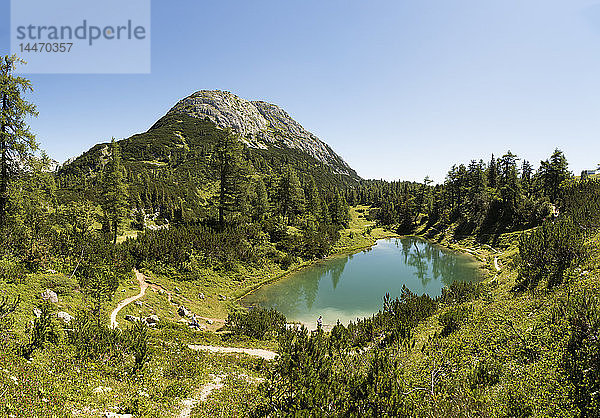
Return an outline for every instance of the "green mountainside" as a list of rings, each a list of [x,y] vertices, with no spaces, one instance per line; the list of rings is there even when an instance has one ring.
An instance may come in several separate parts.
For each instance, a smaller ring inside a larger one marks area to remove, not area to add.
[[[202,216],[204,201],[215,192],[218,179],[213,167],[215,146],[220,136],[230,128],[244,144],[242,155],[248,174],[262,177],[267,186],[279,176],[285,167],[292,167],[303,183],[313,176],[319,188],[325,189],[357,184],[362,180],[330,147],[305,130],[277,106],[255,101],[263,114],[250,102],[238,98],[229,93],[203,91],[182,100],[146,132],[118,141],[132,199],[144,207],[163,211],[170,207],[178,207],[183,204],[195,217]],[[102,143],[96,145],[82,155],[64,164],[58,171],[58,184],[63,193],[68,195],[84,193],[87,199],[97,200],[97,185],[100,173],[110,158],[110,143]],[[199,93],[205,98],[226,96],[253,108],[256,114],[251,118],[235,110],[232,106],[220,102],[213,105],[210,111],[194,108],[188,101],[197,99]],[[230,123],[221,116],[214,118],[215,111],[234,119],[237,123]],[[276,109],[273,117],[265,109]],[[258,128],[256,118],[263,118]]]

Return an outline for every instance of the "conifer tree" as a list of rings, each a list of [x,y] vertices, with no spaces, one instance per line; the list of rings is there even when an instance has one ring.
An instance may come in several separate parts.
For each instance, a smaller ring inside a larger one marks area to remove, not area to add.
[[[294,221],[297,214],[301,213],[304,207],[304,194],[294,168],[288,166],[284,171],[280,180],[279,187],[279,209],[280,213],[287,222]]]
[[[24,78],[12,75],[17,64],[25,64],[16,55],[0,57],[0,98],[1,102],[0,117],[0,231],[6,224],[6,215],[8,200],[8,185],[18,167],[18,163],[28,156],[38,148],[35,138],[24,119],[29,116],[38,116],[35,106],[25,100],[22,95],[33,90],[30,81]]]
[[[216,165],[219,183],[218,206],[218,219],[221,229],[225,223],[225,215],[234,211],[241,185],[242,180],[241,165],[241,143],[237,135],[233,133],[229,128],[219,137],[215,150]]]
[[[258,178],[255,183],[255,191],[254,212],[254,216],[255,220],[261,221],[265,216],[269,210],[269,204],[268,197],[265,184],[261,178]]]
[[[521,194],[520,185],[518,175],[517,161],[518,157],[509,150],[500,160],[500,177],[499,185],[501,190],[501,194],[505,211],[505,216],[511,217],[516,212],[518,199],[519,201]]]
[[[487,173],[487,178],[488,186],[491,188],[495,188],[497,187],[498,175],[498,171],[497,162],[494,156],[494,154],[492,154]]]
[[[111,154],[110,159],[103,170],[101,180],[101,191],[102,195],[101,204],[104,214],[105,228],[109,233],[115,245],[116,243],[118,234],[127,213],[128,203],[128,192],[127,187],[124,181],[124,169],[121,162],[120,153],[120,148],[113,138],[111,145]]]
[[[307,186],[306,191],[306,208],[307,212],[311,214],[316,218],[321,218],[322,207],[322,203],[320,194],[315,181],[314,177],[310,176]]]
[[[562,151],[556,148],[551,157],[545,161],[541,161],[538,173],[541,181],[542,190],[543,194],[549,198],[551,202],[556,202],[559,194],[560,184],[571,176],[570,172],[568,170],[568,163]]]

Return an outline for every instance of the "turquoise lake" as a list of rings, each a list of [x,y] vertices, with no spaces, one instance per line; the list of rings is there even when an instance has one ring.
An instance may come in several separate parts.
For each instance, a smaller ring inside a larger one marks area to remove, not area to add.
[[[404,285],[413,292],[420,295],[425,293],[433,297],[441,295],[442,288],[456,281],[474,281],[480,278],[476,261],[472,258],[449,250],[415,237],[379,240],[373,247],[351,255],[336,256],[294,273],[283,279],[262,287],[243,298],[242,303],[247,306],[258,305],[267,308],[274,308],[285,314],[288,320],[301,322],[314,329],[316,319],[322,314],[324,324],[332,325],[339,321],[345,324],[359,317],[370,316],[381,308],[384,295],[389,292],[392,298],[399,296]]]

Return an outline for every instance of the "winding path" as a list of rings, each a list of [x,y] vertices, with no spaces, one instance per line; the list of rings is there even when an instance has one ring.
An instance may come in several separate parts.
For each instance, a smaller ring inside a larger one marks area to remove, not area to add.
[[[223,379],[225,379],[226,375],[211,375],[212,381],[203,385],[200,389],[198,394],[198,398],[188,398],[183,400],[182,403],[183,407],[178,416],[178,418],[189,418],[193,409],[198,403],[206,401],[208,397],[209,397],[213,390],[218,390],[224,386]]]
[[[260,357],[266,360],[273,360],[278,354],[274,352],[269,350],[259,349],[239,348],[231,347],[207,346],[203,345],[188,345],[189,348],[196,351],[207,351],[215,353],[237,353],[246,354],[251,356]]]
[[[122,300],[112,312],[110,316],[110,320],[111,328],[117,328],[118,324],[116,318],[120,310],[129,304],[141,298],[145,295],[146,289],[150,286],[145,280],[145,276],[136,269],[133,269],[140,286],[140,293],[134,296]]]
[[[494,264],[496,271],[500,271],[502,269],[499,267],[498,258],[499,257],[495,257],[494,260]]]

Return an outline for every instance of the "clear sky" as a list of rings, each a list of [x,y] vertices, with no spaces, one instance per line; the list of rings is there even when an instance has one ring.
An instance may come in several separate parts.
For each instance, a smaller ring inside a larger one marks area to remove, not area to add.
[[[452,164],[501,154],[508,149],[536,165],[557,147],[564,151],[574,172],[595,167],[600,158],[600,1],[510,0],[494,1],[468,0],[358,0],[152,0],[152,72],[148,75],[30,75],[36,91],[29,98],[37,104],[40,116],[30,123],[43,148],[59,162],[82,153],[94,144],[145,131],[178,100],[200,89],[226,89],[244,98],[277,103],[307,129],[325,141],[365,178],[422,180],[426,174],[440,182]],[[9,52],[9,0],[0,0],[0,55]]]

